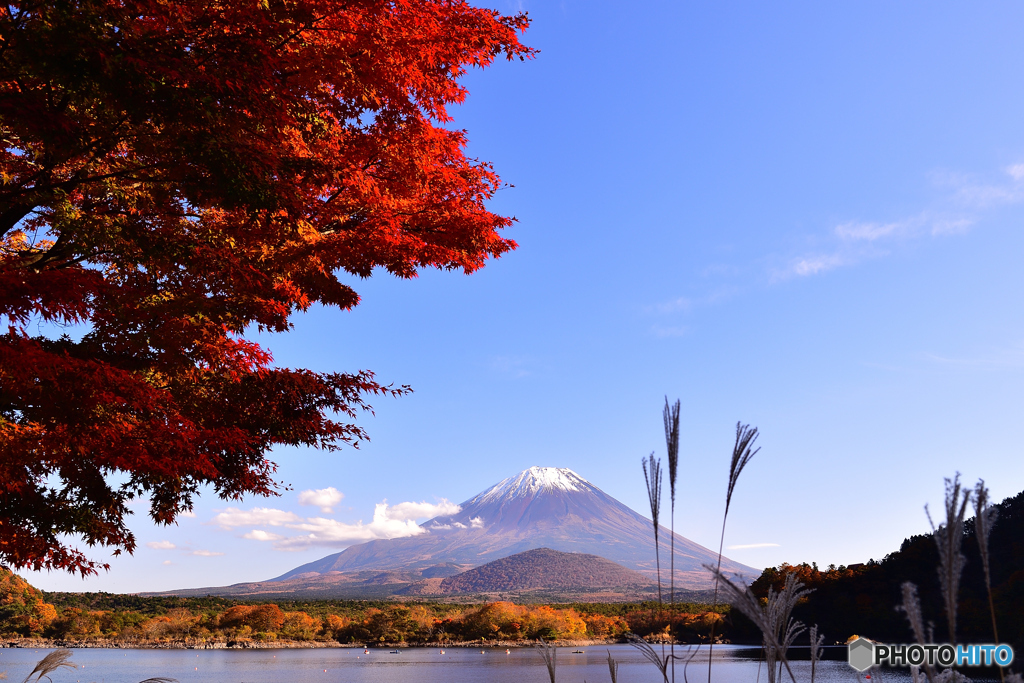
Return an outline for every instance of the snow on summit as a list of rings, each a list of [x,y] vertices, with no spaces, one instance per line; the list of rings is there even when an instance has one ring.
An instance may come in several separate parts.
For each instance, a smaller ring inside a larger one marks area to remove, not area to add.
[[[593,485],[568,468],[539,467],[535,466],[500,482],[490,489],[474,498],[471,502],[486,502],[530,496],[545,490],[557,490],[573,492],[580,492],[594,489]]]

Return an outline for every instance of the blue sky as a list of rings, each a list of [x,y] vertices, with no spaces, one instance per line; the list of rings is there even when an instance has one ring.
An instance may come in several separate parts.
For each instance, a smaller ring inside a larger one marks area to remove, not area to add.
[[[846,564],[881,557],[928,527],[922,506],[940,507],[944,478],[960,471],[968,484],[984,477],[996,501],[1024,490],[1019,427],[1024,406],[1024,268],[1024,45],[1019,36],[1024,6],[1013,3],[685,3],[525,2],[492,5],[505,13],[527,9],[534,22],[524,41],[542,51],[534,62],[502,64],[466,77],[471,98],[455,112],[457,125],[469,130],[470,154],[490,161],[513,188],[500,191],[492,207],[519,220],[508,233],[521,247],[473,276],[428,271],[412,282],[381,275],[355,284],[364,301],[353,313],[317,309],[296,318],[294,332],[264,338],[279,364],[328,371],[374,370],[381,380],[414,386],[413,396],[375,401],[376,415],[362,420],[373,441],[335,454],[285,448],[274,453],[281,480],[293,488],[278,498],[224,502],[208,493],[176,527],[152,527],[140,507],[135,523],[140,543],[134,557],[116,558],[111,572],[87,581],[55,573],[26,575],[35,585],[52,590],[158,590],[266,579],[341,549],[349,539],[403,533],[434,506],[460,502],[531,465],[568,467],[631,507],[647,512],[640,458],[664,451],[660,411],[666,395],[683,403],[677,531],[706,546],[717,547],[730,451],[737,419],[760,428],[762,450],[745,471],[735,494],[725,543],[733,559],[760,568],[786,561]],[[311,532],[334,540],[318,546],[298,538]]]

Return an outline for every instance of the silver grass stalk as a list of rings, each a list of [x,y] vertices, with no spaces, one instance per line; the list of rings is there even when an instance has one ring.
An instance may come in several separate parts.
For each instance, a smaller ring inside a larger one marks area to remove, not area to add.
[[[42,660],[40,660],[30,674],[24,679],[23,683],[27,683],[35,676],[37,682],[44,678],[51,680],[49,675],[61,668],[67,668],[74,669],[77,667],[69,661],[72,655],[71,650],[65,649],[58,649],[46,655]]]
[[[720,547],[718,553],[717,567],[715,571],[716,576],[713,606],[717,608],[718,600],[718,578],[721,574],[722,555],[724,547],[724,537],[727,518],[732,496],[739,477],[743,469],[760,449],[753,446],[758,436],[758,429],[737,422],[735,442],[730,464],[726,501],[720,540]],[[712,659],[714,640],[714,620],[712,620],[709,642],[709,655],[708,680],[711,681]]]
[[[550,683],[556,683],[556,656],[557,648],[552,644],[545,642],[543,638],[540,638],[538,643],[535,645],[544,661],[550,678]]]
[[[670,657],[659,653],[645,640],[637,636],[631,634],[626,637],[632,646],[636,648],[645,658],[656,666],[662,677],[663,683],[668,683],[668,666]]]
[[[927,506],[925,508],[939,552],[939,565],[938,570],[943,599],[945,605],[949,632],[949,642],[955,645],[955,629],[959,583],[966,560],[961,551],[964,528],[964,516],[971,497],[970,491],[962,489],[959,479],[961,475],[957,472],[953,479],[945,479],[945,521],[935,526]]]
[[[610,650],[607,650],[607,660],[611,681],[611,683],[617,683],[617,676],[619,667],[619,663],[615,661],[610,652]]]
[[[816,670],[816,664],[820,657],[824,640],[824,636],[819,634],[817,625],[813,625],[810,630],[810,650],[811,672],[810,683],[814,683]]]
[[[994,642],[998,645],[999,641],[991,585],[989,549],[989,542],[991,531],[998,518],[999,509],[989,505],[989,493],[983,480],[979,480],[974,490],[975,530],[981,557],[985,584],[990,610]],[[1000,676],[1001,680],[1005,681],[1004,667],[999,667]]]
[[[674,602],[675,595],[674,582],[674,512],[678,466],[680,414],[680,402],[678,398],[673,406],[670,406],[666,395],[663,415],[669,471],[671,509],[670,520],[670,624],[674,624],[675,617]],[[675,639],[670,629],[672,661],[672,681],[674,682],[675,665],[674,650]]]
[[[929,632],[927,640],[916,584],[908,581],[901,584],[902,604],[896,608],[906,615],[915,639],[919,645],[924,645],[932,640]],[[935,673],[931,665],[925,665],[925,674],[931,683],[935,680]]]
[[[775,683],[775,661],[781,661],[793,682],[796,680],[786,656],[788,646],[783,642],[789,637],[799,633],[803,626],[790,618],[792,610],[801,599],[811,593],[813,589],[808,589],[791,574],[787,576],[782,591],[776,592],[770,587],[766,603],[758,599],[747,586],[734,583],[718,569],[709,565],[703,566],[713,573],[720,584],[728,602],[755,623],[762,634],[768,673],[770,683]]]
[[[658,586],[659,606],[662,602],[659,544],[659,522],[662,486],[662,476],[660,459],[656,459],[653,451],[647,459],[642,459],[642,464],[650,505],[653,525],[656,556],[656,563]]]

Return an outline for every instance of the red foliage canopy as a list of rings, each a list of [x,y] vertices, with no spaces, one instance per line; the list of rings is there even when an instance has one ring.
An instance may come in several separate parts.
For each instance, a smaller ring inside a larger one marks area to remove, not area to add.
[[[360,300],[345,276],[368,277],[377,266],[406,279],[425,266],[472,271],[516,246],[497,232],[512,221],[484,208],[500,181],[488,164],[465,158],[465,132],[448,130],[446,107],[467,96],[457,79],[470,67],[533,54],[516,39],[529,22],[524,14],[508,17],[455,0],[28,0],[0,5],[0,319],[7,331],[0,336],[0,561],[17,567],[58,568],[90,574],[103,566],[67,544],[70,537],[131,552],[136,542],[125,523],[128,500],[148,495],[154,521],[170,524],[204,484],[226,498],[275,492],[274,465],[265,455],[277,443],[332,448],[365,437],[351,422],[368,394],[404,392],[375,382],[371,373],[329,374],[274,367],[269,353],[243,336],[246,329],[288,330],[290,314],[318,302],[348,310]],[[31,335],[36,320],[87,325],[79,340]]]

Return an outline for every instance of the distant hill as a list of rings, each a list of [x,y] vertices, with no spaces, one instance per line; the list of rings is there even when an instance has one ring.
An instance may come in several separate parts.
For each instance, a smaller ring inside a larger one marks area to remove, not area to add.
[[[578,553],[567,553],[545,548],[540,548],[506,557],[442,580],[438,592],[442,594],[505,592],[541,589],[586,589],[649,586],[653,583],[645,576],[615,563],[595,555]]]

